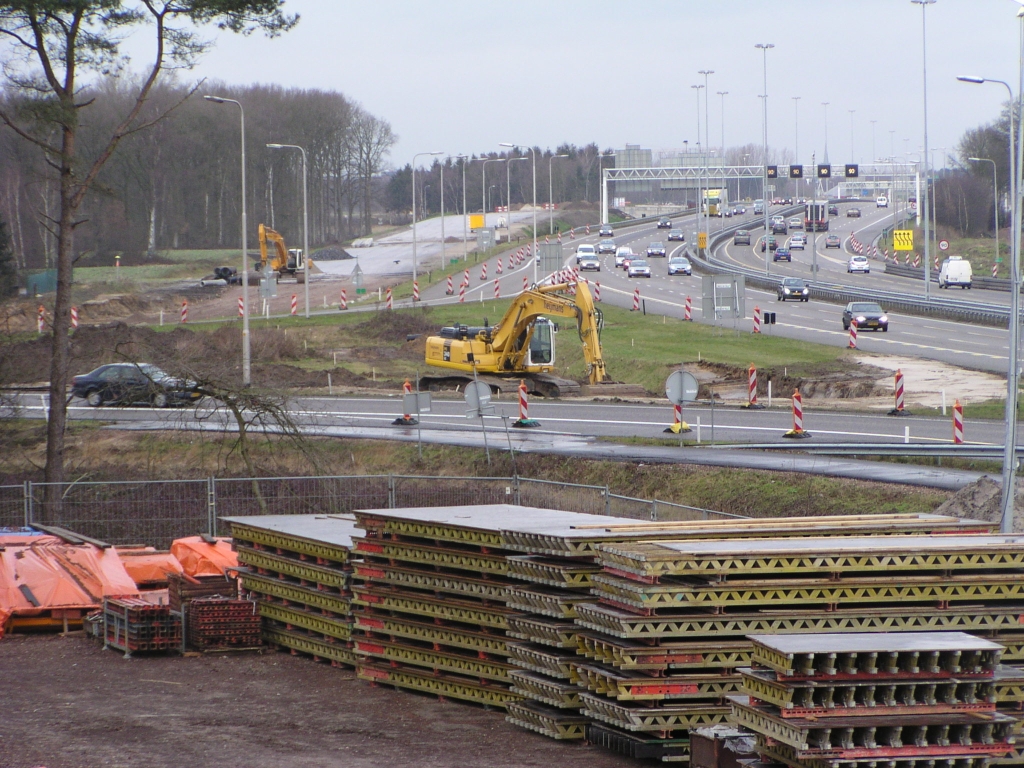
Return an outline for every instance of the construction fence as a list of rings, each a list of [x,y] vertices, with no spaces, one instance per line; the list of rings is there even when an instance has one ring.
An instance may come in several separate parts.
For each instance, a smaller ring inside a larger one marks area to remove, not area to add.
[[[117,545],[142,544],[165,548],[176,538],[204,533],[218,535],[227,529],[217,522],[222,516],[316,514],[336,514],[362,509],[448,506],[503,503],[646,520],[688,520],[742,517],[735,515],[653,499],[642,499],[611,493],[607,486],[584,485],[519,477],[457,477],[388,475],[247,478],[212,478],[188,480],[40,483],[0,486],[0,528],[37,524],[57,526]]]

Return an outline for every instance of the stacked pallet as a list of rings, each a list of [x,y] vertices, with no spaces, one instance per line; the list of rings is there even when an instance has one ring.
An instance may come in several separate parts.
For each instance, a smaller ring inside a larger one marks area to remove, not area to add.
[[[123,597],[119,598],[105,598],[103,602],[103,629],[104,649],[111,648],[122,650],[126,658],[135,652],[163,652],[179,649],[182,640],[180,619],[172,614],[169,606],[150,603],[142,598]]]
[[[261,646],[261,618],[255,601],[226,598],[217,595],[192,599],[189,604],[187,626],[188,642],[190,646],[199,650],[255,648]]]
[[[230,524],[234,548],[237,553],[244,590],[255,600],[262,623],[262,639],[267,644],[337,664],[356,665],[351,645],[352,625],[350,580],[352,572],[351,553],[355,519],[349,515],[269,515],[263,516],[221,518]]]
[[[214,596],[233,598],[237,596],[237,582],[224,576],[189,576],[183,573],[170,573],[168,577],[168,602],[171,610],[177,612],[187,611],[189,603],[196,598]]]
[[[894,764],[909,766],[983,766],[987,760],[1012,753],[1016,720],[996,711],[997,699],[995,677],[1002,646],[960,632],[934,633],[809,634],[793,636],[752,636],[752,667],[741,669],[746,696],[730,697],[732,721],[756,734],[756,749],[763,759],[796,768],[830,768],[838,763],[847,766]]]
[[[726,697],[740,688],[738,667],[748,665],[753,649],[747,634],[884,632],[894,630],[961,630],[994,638],[1009,647],[1003,658],[1021,660],[1020,616],[1024,602],[1024,538],[977,534],[969,536],[891,534],[884,536],[808,537],[601,544],[596,560],[604,570],[592,576],[595,602],[575,605],[583,653],[598,662],[602,671],[587,676],[589,692],[581,695],[584,713],[594,718],[590,739],[629,754],[655,756],[663,746],[662,759],[683,759],[689,729],[724,722],[729,710]],[[817,519],[818,526],[831,527],[829,519]]]

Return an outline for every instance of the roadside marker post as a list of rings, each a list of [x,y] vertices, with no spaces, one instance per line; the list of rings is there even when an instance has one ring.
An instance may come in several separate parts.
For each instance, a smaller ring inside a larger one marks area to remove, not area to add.
[[[290,309],[290,313],[293,317],[297,314],[298,302],[296,293],[291,296]]]
[[[594,294],[595,302],[601,302],[600,293],[600,283],[595,280],[595,292]]]
[[[953,440],[954,444],[964,444],[963,411],[960,401],[958,399],[954,401],[953,412]]]
[[[687,296],[685,301],[684,320],[692,322],[692,298],[689,296]]]
[[[761,334],[761,312],[759,307],[755,305],[753,315],[753,328],[752,333],[757,334]]]
[[[485,262],[481,267],[480,280],[485,282],[487,278],[487,265]]]
[[[856,320],[852,320],[850,324],[849,331],[849,337],[848,348],[853,349],[857,349],[857,326],[858,324]]]
[[[40,335],[44,332],[45,326],[45,309],[41,304],[38,308],[37,317],[37,331]]]
[[[748,369],[748,400],[746,404],[740,407],[747,409],[763,409],[762,405],[758,404],[757,397],[757,370],[753,362]]]
[[[503,260],[499,257],[497,261],[496,273],[500,275],[503,274]],[[511,262],[510,267],[511,269]]]
[[[462,284],[460,287],[459,296],[459,302],[463,304],[465,300],[466,284]]]
[[[998,276],[998,264],[993,264],[992,271],[992,277],[995,278]]]
[[[527,291],[529,287],[529,283],[527,275],[523,274],[523,292]]]
[[[896,416],[911,415],[905,410],[904,403],[904,376],[901,370],[897,369],[894,378],[894,387],[895,407],[887,415]]]
[[[340,297],[340,310],[348,310],[346,290],[341,288]]]
[[[494,279],[494,298],[499,300],[500,296],[500,283],[498,279]]]
[[[470,285],[470,272],[468,268],[466,270],[465,268],[462,284],[466,285]]]
[[[78,312],[76,307],[72,306],[71,309],[71,326],[72,330],[76,330],[79,326]]]
[[[395,419],[392,423],[392,425],[403,426],[414,426],[420,422],[410,414],[406,413],[401,417]],[[403,404],[406,396],[412,394],[413,390],[410,382],[407,378],[403,385]]]
[[[921,258],[920,254],[915,254],[913,265],[915,268],[919,268],[921,264]]]
[[[244,301],[243,297],[239,296],[237,304],[238,304],[238,314],[239,318],[244,318]]]
[[[640,308],[640,290],[638,286],[634,292],[633,298],[633,302],[632,311],[638,311]]]
[[[453,286],[453,279],[450,274],[447,279],[446,295],[453,295],[454,291]]]
[[[795,390],[792,398],[793,418],[793,428],[789,431],[784,433],[783,437],[799,439],[810,438],[811,434],[803,429],[803,418],[802,397],[798,389]]]
[[[413,285],[413,302],[419,301],[419,290],[418,281],[414,280]]]
[[[585,226],[585,231],[588,236],[590,235],[590,226],[591,225],[587,224]]]
[[[393,300],[392,291],[391,287],[387,287],[386,292],[386,310],[393,310]]]
[[[180,312],[180,323],[187,323],[188,309],[188,304],[187,300],[183,300]]]
[[[528,415],[528,394],[526,385],[524,380],[521,380],[518,390],[519,404],[519,417],[517,421],[513,422],[513,427],[520,428],[533,428],[541,426],[540,422],[534,419],[530,419]]]

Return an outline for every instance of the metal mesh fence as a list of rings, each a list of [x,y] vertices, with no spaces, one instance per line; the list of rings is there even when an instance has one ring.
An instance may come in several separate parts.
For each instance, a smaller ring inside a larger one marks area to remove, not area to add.
[[[174,538],[209,531],[208,480],[183,480],[179,481],[120,482],[88,482],[64,484],[32,484],[30,494],[30,522],[58,526],[115,544],[144,544],[167,548]]]
[[[515,482],[513,478],[428,477],[406,476],[393,476],[394,491],[391,506],[395,508],[515,503]]]
[[[9,486],[0,486],[0,527],[19,527],[25,524],[25,487],[21,485],[11,485]]]
[[[217,529],[217,518],[227,516],[308,514],[336,514],[358,508],[385,508],[389,506],[389,484],[387,476],[335,476],[329,477],[247,478],[213,479],[215,507],[214,533]]]
[[[611,516],[643,520],[651,520],[656,519],[656,511],[651,501],[613,494],[609,494],[607,509]]]
[[[606,489],[598,486],[579,485],[524,478],[519,478],[519,503],[528,506],[602,515],[606,514]]]

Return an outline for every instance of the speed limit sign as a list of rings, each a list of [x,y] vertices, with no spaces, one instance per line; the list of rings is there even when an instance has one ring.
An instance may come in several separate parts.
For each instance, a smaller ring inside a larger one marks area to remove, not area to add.
[[[941,251],[946,251],[949,247],[949,242],[944,239],[939,241],[938,246]]]

